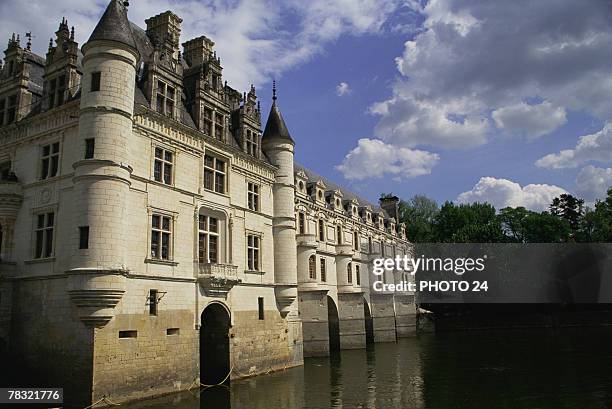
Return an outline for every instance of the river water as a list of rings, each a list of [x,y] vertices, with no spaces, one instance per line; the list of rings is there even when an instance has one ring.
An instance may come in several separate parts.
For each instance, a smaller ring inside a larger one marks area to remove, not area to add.
[[[126,408],[222,409],[363,408],[412,408],[445,409],[480,408],[485,409],[560,409],[565,408],[594,409],[612,408],[612,327],[591,329],[476,331],[428,334],[394,343],[376,344],[366,350],[343,351],[337,356],[329,358],[307,358],[304,366],[253,378],[232,382],[230,386],[182,393],[122,406]]]

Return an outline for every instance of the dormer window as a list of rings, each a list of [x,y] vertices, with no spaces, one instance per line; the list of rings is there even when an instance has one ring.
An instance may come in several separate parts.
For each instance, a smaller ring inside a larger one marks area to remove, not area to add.
[[[212,136],[213,121],[213,110],[209,108],[204,108],[204,112],[203,131],[206,135]]]
[[[13,95],[8,98],[7,108],[6,115],[6,119],[5,124],[9,124],[14,122],[16,118],[16,111],[17,99],[16,95]]]
[[[256,133],[252,131],[247,129],[246,132],[246,150],[247,154],[255,156],[257,155],[258,148],[257,141],[257,135]]]
[[[304,184],[301,180],[298,184],[298,188],[301,193],[304,189]]]
[[[65,74],[58,77],[54,78],[48,82],[48,92],[47,96],[48,100],[48,110],[58,106],[64,104],[65,100],[65,95],[67,83],[66,82],[66,76]]]
[[[224,126],[224,116],[219,113],[215,113],[215,135],[214,135],[217,140],[223,140]]]
[[[157,83],[157,91],[156,112],[172,117],[174,116],[175,96],[175,88],[169,85],[162,81],[158,80]]]
[[[4,124],[4,119],[6,108],[6,99],[0,99],[0,126],[3,126]]]

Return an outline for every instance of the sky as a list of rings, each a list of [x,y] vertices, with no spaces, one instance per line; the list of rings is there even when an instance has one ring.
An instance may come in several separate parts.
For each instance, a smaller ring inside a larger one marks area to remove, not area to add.
[[[181,42],[204,34],[211,38],[224,67],[224,77],[232,87],[245,92],[254,83],[266,115],[269,110],[272,78],[278,82],[279,105],[296,145],[296,161],[375,202],[382,192],[393,193],[405,199],[420,193],[441,202],[488,202],[499,208],[521,205],[533,210],[545,210],[554,197],[566,192],[580,196],[590,205],[612,185],[612,4],[607,0],[515,0],[511,1],[443,0],[309,0],[131,0],[129,19],[145,28],[144,19],[169,9],[183,19]],[[1,0],[0,5],[0,38],[8,39],[12,33],[34,32],[33,49],[43,55],[63,16],[74,26],[79,43],[86,41],[109,0]]]

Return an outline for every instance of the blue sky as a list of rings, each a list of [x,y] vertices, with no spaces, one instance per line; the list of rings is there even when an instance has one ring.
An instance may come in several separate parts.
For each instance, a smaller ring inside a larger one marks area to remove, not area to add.
[[[275,1],[271,0],[137,0],[130,7],[130,19],[143,27],[146,18],[169,9],[183,18],[182,42],[204,33],[213,39],[224,66],[225,80],[242,91],[254,82],[266,113],[269,108],[271,79],[277,78],[281,110],[296,142],[296,160],[375,202],[381,192],[392,192],[404,198],[421,193],[440,201],[489,201],[497,207],[522,205],[535,210],[545,209],[552,198],[565,191],[582,196],[591,203],[612,184],[612,29],[612,7],[609,1],[542,0],[538,1],[400,0]],[[0,5],[0,33],[6,40],[12,32],[35,31],[34,49],[42,54],[63,15],[76,26],[77,40],[85,41],[108,1],[57,0],[53,2],[4,0]],[[32,13],[48,17],[32,26]]]

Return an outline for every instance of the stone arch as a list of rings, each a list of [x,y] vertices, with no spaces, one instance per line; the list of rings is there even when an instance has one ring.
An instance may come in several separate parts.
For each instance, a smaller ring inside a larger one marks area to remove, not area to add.
[[[229,381],[230,369],[230,356],[229,329],[231,325],[231,316],[229,311],[223,303],[217,302],[211,302],[204,309],[201,315],[200,338],[200,379],[202,384],[209,385],[215,385],[220,383]]]
[[[340,338],[339,317],[338,310],[336,304],[332,298],[328,294],[327,298],[328,322],[329,342],[330,352],[335,352],[340,350]]]
[[[368,302],[365,296],[363,300],[364,318],[365,326],[366,340],[366,344],[374,344],[374,336],[373,319],[371,314],[371,310]]]

